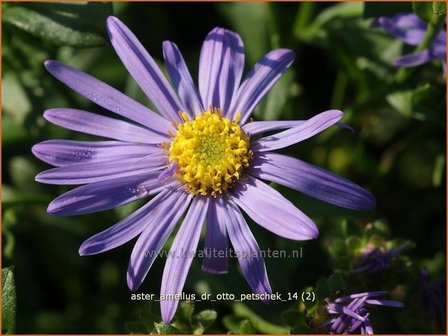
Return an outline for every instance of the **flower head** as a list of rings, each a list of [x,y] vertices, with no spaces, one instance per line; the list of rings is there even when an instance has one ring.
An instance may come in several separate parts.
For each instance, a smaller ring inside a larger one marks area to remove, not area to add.
[[[327,312],[331,317],[319,326],[319,330],[325,330],[330,333],[341,334],[372,334],[374,333],[370,317],[368,306],[384,306],[401,308],[404,305],[400,302],[392,300],[384,300],[377,298],[388,293],[384,291],[376,291],[374,292],[369,292],[359,293],[337,298],[333,300],[328,300],[325,307]]]
[[[86,240],[79,249],[81,255],[97,254],[117,247],[138,236],[128,267],[127,284],[133,292],[139,288],[159,252],[181,217],[185,217],[172,244],[163,272],[161,292],[167,299],[161,300],[162,317],[167,324],[173,317],[179,301],[174,296],[181,293],[198,243],[203,224],[207,223],[204,247],[206,251],[227,251],[229,237],[238,258],[242,271],[252,290],[257,293],[270,293],[271,289],[260,249],[247,224],[241,209],[258,224],[278,235],[289,239],[304,240],[316,238],[319,233],[314,222],[263,180],[276,182],[330,203],[350,209],[369,210],[376,205],[373,196],[362,188],[340,177],[297,159],[272,152],[311,137],[338,122],[344,114],[337,110],[326,111],[308,120],[291,121],[247,122],[257,104],[293,62],[294,55],[291,50],[279,49],[266,53],[241,82],[244,65],[244,46],[238,34],[222,28],[215,28],[206,37],[200,53],[198,91],[181,54],[175,43],[163,42],[163,54],[173,87],[132,32],[118,18],[110,17],[107,23],[111,43],[127,69],[160,113],[156,113],[106,84],[80,71],[55,61],[48,61],[44,64],[51,74],[77,92],[109,111],[127,119],[121,120],[75,109],[59,108],[46,111],[43,115],[48,121],[68,129],[111,139],[107,141],[90,142],[57,140],[45,141],[33,147],[33,152],[38,158],[57,167],[38,174],[36,180],[44,183],[70,185],[83,184],[53,200],[48,208],[48,213],[65,216],[90,213],[114,208],[133,201],[155,195],[142,207],[118,223]],[[202,271],[218,274],[227,273],[228,257],[226,253],[207,253],[203,260]],[[276,132],[269,136],[261,136],[265,131]]]
[[[415,14],[398,14],[391,17],[380,17],[374,22],[374,26],[381,26],[389,33],[394,36],[399,38],[407,44],[409,45],[416,46],[421,43],[427,29],[427,23],[422,20]],[[437,35],[431,46],[423,51],[403,56],[395,60],[394,64],[399,67],[410,67],[420,65],[431,61],[438,60],[442,61],[445,69],[446,63],[446,30],[441,30]]]
[[[368,247],[361,251],[361,255],[358,262],[356,267],[350,272],[354,273],[358,273],[362,272],[369,273],[377,273],[384,270],[388,268],[391,261],[394,258],[407,246],[402,244],[401,246],[388,250],[383,249],[378,247]]]

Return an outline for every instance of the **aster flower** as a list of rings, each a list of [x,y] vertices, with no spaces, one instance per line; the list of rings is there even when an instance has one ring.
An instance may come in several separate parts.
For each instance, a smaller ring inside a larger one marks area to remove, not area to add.
[[[373,247],[369,246],[361,251],[361,255],[358,262],[356,267],[350,272],[354,273],[358,273],[363,272],[371,274],[380,272],[388,268],[391,261],[394,258],[407,246],[402,244],[401,246],[388,250],[377,247]]]
[[[57,167],[40,173],[35,180],[44,183],[66,185],[83,184],[57,198],[48,205],[48,213],[64,216],[85,214],[114,208],[133,201],[155,195],[149,202],[120,222],[86,240],[79,249],[81,255],[97,254],[117,247],[139,236],[131,255],[127,273],[127,284],[133,292],[139,288],[155,259],[181,217],[185,216],[170,249],[163,273],[161,291],[165,299],[161,301],[162,318],[167,324],[172,320],[178,304],[176,295],[181,293],[198,244],[203,223],[207,223],[204,247],[207,251],[227,251],[229,238],[238,257],[242,272],[252,290],[257,293],[272,293],[259,247],[240,209],[262,227],[282,237],[295,240],[316,239],[318,231],[314,222],[263,180],[273,181],[327,202],[350,209],[369,210],[376,205],[372,195],[362,188],[340,177],[297,159],[272,152],[311,137],[338,122],[344,114],[337,110],[326,111],[308,120],[290,121],[264,121],[248,122],[249,116],[258,103],[293,62],[294,55],[291,50],[279,49],[266,53],[241,82],[244,64],[244,46],[238,34],[222,28],[215,28],[206,37],[200,53],[198,91],[178,47],[170,41],[163,42],[163,55],[173,88],[155,62],[128,28],[117,18],[109,17],[107,27],[111,42],[126,68],[158,110],[158,114],[106,84],[80,71],[55,61],[47,61],[45,65],[49,72],[72,89],[98,105],[128,120],[121,120],[71,108],[57,108],[45,111],[44,116],[48,121],[68,129],[111,139],[95,142],[56,140],[45,141],[33,147],[33,153],[42,160]],[[214,274],[227,273],[228,257],[218,253],[206,253],[203,259],[202,270]],[[261,136],[269,130],[274,135]]]
[[[381,26],[390,34],[401,39],[404,42],[409,45],[416,46],[421,43],[427,29],[427,23],[422,20],[415,14],[398,14],[391,17],[380,17],[374,22],[373,26]],[[411,67],[423,64],[431,61],[438,60],[442,61],[444,68],[446,67],[446,31],[442,29],[435,38],[431,46],[423,51],[406,55],[395,60],[394,65],[401,67]]]
[[[359,293],[337,298],[333,300],[328,300],[325,306],[326,312],[332,316],[322,324],[319,328],[319,330],[337,334],[373,334],[374,332],[370,318],[370,313],[368,310],[368,306],[384,306],[400,308],[403,307],[403,303],[393,300],[388,300],[378,299],[378,297],[385,295],[387,291],[375,291],[373,292],[369,292]]]

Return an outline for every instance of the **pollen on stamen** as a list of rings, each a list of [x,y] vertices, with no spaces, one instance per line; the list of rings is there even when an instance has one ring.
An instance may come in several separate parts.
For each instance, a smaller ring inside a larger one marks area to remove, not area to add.
[[[189,120],[187,115],[183,113],[182,116],[185,122],[177,125],[177,132],[169,147],[169,161],[175,163],[177,167],[175,177],[183,183],[188,192],[205,196],[209,195],[216,197],[225,193],[244,175],[244,171],[248,167],[252,154],[250,147],[249,138],[238,125],[239,115],[235,116],[235,122],[223,117],[220,109],[211,107],[209,111],[197,116],[193,120]]]

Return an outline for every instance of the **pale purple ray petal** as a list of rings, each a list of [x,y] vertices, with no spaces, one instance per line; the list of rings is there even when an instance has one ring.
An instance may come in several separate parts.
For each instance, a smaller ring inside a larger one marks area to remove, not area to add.
[[[83,256],[101,253],[112,249],[122,245],[129,241],[141,233],[148,223],[153,214],[160,205],[165,202],[172,193],[170,190],[163,190],[146,204],[119,222],[103,231],[98,233],[84,241],[79,250],[79,254]]]
[[[278,49],[270,52],[264,56],[261,60],[257,62],[249,73],[245,78],[238,90],[227,115],[231,120],[237,112],[241,112],[240,124],[244,124],[249,117],[256,106],[269,90],[289,67],[293,62],[295,56],[291,50],[285,49]]]
[[[414,14],[399,14],[392,17],[381,17],[377,19],[373,26],[381,26],[390,34],[401,39],[406,43],[410,45],[418,45],[422,40],[427,28],[427,24],[416,15]]]
[[[183,215],[189,204],[192,196],[181,190],[173,193],[156,207],[152,212],[145,226],[144,230],[138,239],[133,249],[128,266],[127,277],[127,283],[130,290],[135,291],[139,288],[146,276],[154,261],[182,215]]]
[[[228,238],[224,221],[222,214],[224,207],[224,203],[222,198],[217,198],[210,201],[207,217],[206,238],[205,237],[203,260],[201,269],[205,272],[215,274],[222,274],[227,273],[229,260],[228,255]]]
[[[404,307],[404,304],[401,302],[393,300],[387,300],[371,299],[367,299],[366,302],[367,304],[374,305],[386,306],[400,308]]]
[[[163,41],[163,54],[168,72],[172,82],[177,91],[181,101],[184,107],[184,111],[191,117],[198,115],[204,111],[203,107],[196,88],[190,73],[182,55],[175,43],[168,41]]]
[[[305,120],[280,120],[278,121],[256,121],[248,123],[242,126],[243,131],[249,135],[256,135],[264,132],[281,130],[288,129],[301,125],[307,121]],[[346,124],[338,122],[335,125],[349,130],[354,132],[354,129],[350,126]]]
[[[242,214],[234,202],[231,201],[226,204],[226,207],[220,210],[219,217],[223,219],[227,228],[227,231],[235,252],[237,254],[239,263],[243,274],[254,293],[262,294],[267,293],[272,293],[272,290],[268,278],[264,261],[259,247]],[[266,302],[269,300],[263,300]]]
[[[146,129],[127,122],[76,109],[66,108],[54,108],[44,112],[44,118],[52,123],[65,128],[83,133],[105,137],[116,140],[140,143],[154,144],[167,141],[167,138],[156,134]]]
[[[237,185],[232,192],[232,199],[257,223],[266,229],[282,237],[295,240],[304,240],[313,239],[318,236],[318,230],[314,222],[298,209],[278,192],[274,189],[259,180],[249,176],[244,182]]]
[[[47,211],[48,213],[63,216],[77,215],[101,211],[111,209],[151,195],[160,191],[161,186],[158,180],[158,172],[150,172],[150,173],[134,176],[123,177],[89,184],[78,187],[67,192],[58,197],[49,204]]]
[[[375,199],[371,193],[348,180],[313,165],[292,157],[274,153],[265,153],[254,158],[253,169],[250,174],[258,178],[274,182],[302,192],[308,195],[329,203],[349,209],[360,210],[372,210],[375,206]]]
[[[114,160],[102,162],[96,162],[80,163],[54,168],[41,172],[35,177],[36,181],[43,183],[61,185],[72,185],[92,183],[133,175],[143,174],[149,172],[156,171],[167,167],[167,156],[158,154],[160,155],[152,155],[139,158],[131,158],[119,160]]]
[[[108,17],[107,22],[107,27],[110,39],[113,46],[118,55],[129,72],[161,114],[170,120],[177,122],[182,122],[179,113],[182,108],[180,102],[173,89],[154,60],[148,53],[132,32],[116,17]]]
[[[307,139],[317,134],[338,122],[342,118],[343,114],[340,110],[330,110],[321,113],[309,119],[297,126],[276,134],[264,137],[253,142],[251,148],[255,152],[263,152],[283,148]]]
[[[398,67],[411,67],[423,64],[427,62],[432,60],[431,52],[427,49],[424,51],[407,55],[398,58],[394,60],[393,64]]]
[[[229,116],[228,112],[232,99],[237,91],[243,73],[245,56],[243,42],[238,34],[226,29],[220,28],[214,28],[205,39],[201,49],[199,65],[199,90],[204,107],[208,109],[210,105],[221,108],[225,116]]]
[[[181,293],[192,261],[196,251],[203,223],[205,219],[208,208],[209,199],[202,197],[195,197],[179,230],[172,244],[165,266],[163,273],[161,289],[160,293],[165,295],[170,294],[179,294]],[[169,323],[173,318],[179,302],[177,299],[166,299],[161,301],[161,310],[162,318],[165,323]]]
[[[32,152],[36,157],[45,162],[55,166],[65,166],[78,163],[97,162],[114,160],[119,161],[125,159],[133,158],[163,153],[163,149],[157,145],[138,144],[115,141],[99,141],[95,142],[62,140],[48,140],[37,144],[32,147]]]
[[[166,119],[155,113],[143,105],[135,101],[109,85],[81,71],[53,60],[49,60],[45,62],[45,66],[52,75],[72,89],[98,105],[104,108],[141,124],[153,131],[157,132],[161,135],[166,136],[167,131],[173,128]]]
[[[434,43],[429,49],[429,51],[433,59],[438,59],[444,61],[442,62],[446,62],[446,58],[447,48],[446,42],[442,43]]]

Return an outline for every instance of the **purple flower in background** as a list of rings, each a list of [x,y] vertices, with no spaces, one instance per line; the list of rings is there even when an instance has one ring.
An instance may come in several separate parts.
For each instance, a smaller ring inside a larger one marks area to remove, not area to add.
[[[441,324],[445,325],[446,317],[446,279],[442,279],[431,281],[429,271],[425,268],[423,268],[420,273],[420,284],[422,301],[424,309],[431,315],[434,320]]]
[[[369,273],[376,273],[384,270],[389,267],[390,261],[400,253],[407,245],[402,245],[398,247],[390,250],[381,249],[377,247],[369,247],[361,251],[361,256],[357,264],[357,267],[352,270],[351,273],[358,273],[362,272]]]
[[[420,44],[425,34],[427,27],[427,23],[422,20],[415,14],[398,14],[392,17],[380,17],[375,21],[373,26],[381,26],[389,33],[394,36],[399,38],[409,45],[416,46]],[[401,67],[410,67],[420,65],[435,60],[441,60],[445,69],[446,63],[446,30],[441,30],[438,34],[430,47],[420,52],[406,55],[395,60],[394,65]]]
[[[135,292],[142,283],[152,264],[181,217],[185,217],[172,244],[163,272],[161,292],[166,299],[161,300],[162,319],[169,324],[179,304],[175,294],[181,294],[205,220],[207,224],[204,249],[218,253],[206,253],[201,270],[216,274],[227,273],[229,259],[220,252],[227,251],[229,238],[238,257],[242,272],[255,293],[272,293],[263,258],[241,210],[262,227],[282,237],[295,240],[316,239],[318,231],[313,221],[275,190],[261,180],[273,181],[335,205],[356,210],[369,210],[375,207],[374,198],[368,191],[340,177],[297,159],[272,152],[314,136],[339,121],[343,114],[337,110],[330,110],[304,121],[269,121],[247,122],[254,108],[292,63],[295,56],[291,50],[279,49],[266,53],[241,82],[244,65],[244,46],[238,34],[222,28],[215,28],[206,37],[200,53],[198,91],[181,54],[174,42],[163,42],[163,55],[174,89],[132,32],[117,18],[109,17],[107,25],[111,42],[126,68],[152,102],[160,114],[154,112],[108,85],[80,71],[55,61],[47,61],[45,65],[49,72],[72,89],[98,105],[128,120],[122,120],[70,108],[57,108],[45,111],[44,117],[54,124],[76,131],[111,139],[97,142],[57,140],[45,141],[34,146],[33,153],[42,160],[57,167],[40,173],[35,179],[43,183],[63,185],[82,185],[56,198],[48,207],[48,213],[64,216],[85,214],[114,208],[133,201],[155,195],[149,202],[120,222],[86,240],[80,248],[80,255],[97,254],[117,247],[139,236],[131,255],[127,273],[127,284]],[[276,133],[267,137],[260,134],[268,131]]]
[[[368,310],[368,306],[384,306],[400,308],[403,307],[403,303],[393,300],[386,300],[378,299],[378,297],[385,295],[387,291],[377,291],[375,292],[371,292],[359,293],[346,296],[327,301],[326,306],[326,311],[332,316],[319,326],[319,330],[325,330],[326,332],[338,334],[372,334],[374,333],[370,318],[370,314]]]

